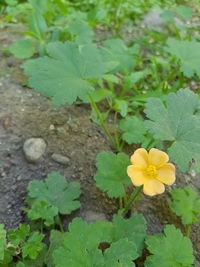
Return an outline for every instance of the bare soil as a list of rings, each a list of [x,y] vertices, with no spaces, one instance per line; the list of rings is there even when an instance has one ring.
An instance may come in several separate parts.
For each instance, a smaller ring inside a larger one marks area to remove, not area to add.
[[[11,55],[0,52],[0,223],[4,223],[8,229],[17,227],[19,223],[27,221],[22,209],[25,205],[26,188],[29,182],[34,179],[43,179],[52,171],[58,171],[69,181],[80,181],[82,191],[81,200],[81,209],[73,213],[69,218],[65,220],[65,228],[67,228],[67,224],[74,216],[79,216],[89,220],[86,216],[91,212],[95,212],[97,219],[104,215],[107,220],[111,219],[112,214],[116,212],[118,203],[114,200],[109,198],[97,188],[93,179],[96,170],[95,163],[96,156],[99,152],[112,150],[100,127],[91,122],[90,117],[90,107],[87,105],[76,105],[60,107],[55,107],[51,105],[51,101],[33,91],[33,90],[23,86],[28,78],[23,75],[22,66],[22,61],[16,59]],[[161,232],[165,224],[174,224],[184,232],[185,230],[180,221],[169,209],[168,203],[170,198],[167,192],[160,196],[152,198],[144,196],[137,202],[133,210],[139,212],[143,213],[148,223],[148,230],[149,234]],[[26,160],[23,153],[23,145],[25,140],[32,137],[40,137],[44,139],[47,144],[47,150],[41,162],[37,164],[30,164]],[[191,174],[186,174],[178,173],[176,186],[181,187],[188,185],[193,186],[200,194],[200,176],[191,171]],[[200,222],[192,227],[191,237],[193,244],[197,261],[200,265]],[[4,31],[0,31],[0,45],[6,47],[16,38],[14,34],[8,33]],[[53,161],[51,157],[54,152],[68,157],[70,161],[68,165],[64,166]]]

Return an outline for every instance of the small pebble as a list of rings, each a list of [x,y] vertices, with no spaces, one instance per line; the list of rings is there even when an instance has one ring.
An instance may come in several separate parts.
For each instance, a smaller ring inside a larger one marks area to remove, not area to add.
[[[26,160],[31,163],[38,163],[42,158],[46,150],[46,146],[47,146],[45,142],[42,138],[29,138],[31,139],[27,139],[24,144],[23,149]]]
[[[91,210],[87,210],[84,214],[84,220],[89,223],[91,222],[102,221],[107,221],[105,214],[97,212]]]
[[[53,155],[52,153],[52,158],[54,161],[63,165],[67,165],[70,161],[71,160],[67,157],[59,154],[54,153]]]

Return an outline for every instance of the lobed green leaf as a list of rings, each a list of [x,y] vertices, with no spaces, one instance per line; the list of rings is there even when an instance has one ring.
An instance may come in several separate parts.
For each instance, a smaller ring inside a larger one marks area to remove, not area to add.
[[[97,172],[94,178],[98,186],[101,190],[106,191],[109,197],[123,197],[125,193],[124,185],[126,184],[130,184],[130,180],[126,173],[127,167],[130,164],[128,156],[124,153],[120,153],[116,154],[109,152],[103,152],[98,154],[96,160]]]
[[[181,216],[182,220],[182,223],[188,225],[198,222],[198,216],[200,213],[200,198],[197,193],[191,187],[187,186],[183,188],[181,188],[173,189],[170,193],[172,197],[173,200],[170,204],[170,208],[171,208],[173,212],[175,212],[177,216]]]
[[[156,234],[152,236],[148,236],[146,239],[146,244],[149,251],[152,255],[147,257],[147,259],[145,262],[145,267],[157,267],[162,265],[162,267],[167,267],[171,266],[176,267],[189,267],[193,264],[194,260],[192,244],[189,238],[183,236],[180,230],[176,229],[174,225],[167,225],[164,230],[164,234]]]

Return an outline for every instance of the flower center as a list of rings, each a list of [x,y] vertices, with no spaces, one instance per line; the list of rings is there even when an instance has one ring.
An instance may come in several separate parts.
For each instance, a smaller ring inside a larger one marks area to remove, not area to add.
[[[155,166],[151,165],[149,165],[146,169],[146,175],[149,176],[147,177],[152,179],[157,177],[157,171]]]

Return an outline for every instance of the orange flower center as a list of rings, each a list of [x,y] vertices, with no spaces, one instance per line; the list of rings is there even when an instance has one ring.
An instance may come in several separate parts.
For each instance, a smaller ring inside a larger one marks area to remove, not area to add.
[[[146,169],[145,171],[147,176],[149,177],[147,178],[155,179],[157,176],[157,171],[155,166],[153,165],[149,165]]]

